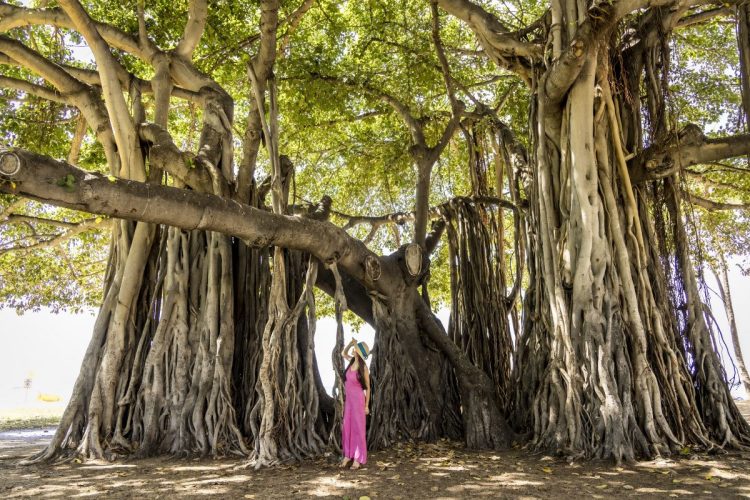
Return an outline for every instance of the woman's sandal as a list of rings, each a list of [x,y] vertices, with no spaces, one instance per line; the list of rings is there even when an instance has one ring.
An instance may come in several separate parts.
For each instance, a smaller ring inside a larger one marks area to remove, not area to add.
[[[351,467],[352,470],[356,470],[361,468],[361,464],[355,461],[354,461],[352,466]]]

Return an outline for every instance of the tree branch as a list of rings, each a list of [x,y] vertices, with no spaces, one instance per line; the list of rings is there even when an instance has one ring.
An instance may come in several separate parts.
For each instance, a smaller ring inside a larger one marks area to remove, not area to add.
[[[43,9],[34,9],[15,6],[2,2],[0,6],[0,32],[5,32],[14,28],[33,25],[49,25],[62,28],[77,29],[74,23],[66,13],[61,8]],[[142,47],[136,38],[106,23],[94,22],[96,29],[109,44],[116,48],[134,55],[146,61],[150,61],[157,49],[150,41],[148,46]]]
[[[688,192],[689,191],[683,191],[683,193],[689,202],[711,211],[720,210],[746,210],[750,209],[750,203],[744,203],[740,204],[720,202],[709,200]]]
[[[631,176],[634,183],[640,183],[669,176],[683,168],[693,165],[709,163],[728,158],[743,156],[750,154],[750,134],[744,134],[720,138],[706,139],[692,126],[681,131],[680,137],[672,139],[668,144],[657,144],[646,149],[630,161]]]
[[[138,154],[137,133],[128,111],[128,107],[122,92],[117,69],[119,63],[110,52],[110,47],[100,34],[97,27],[77,0],[60,0],[60,4],[74,24],[77,30],[83,35],[94,55],[101,78],[103,92],[120,158],[122,172],[127,172],[128,177],[140,180],[145,180],[145,173],[141,162],[137,162]]]
[[[11,88],[48,100],[64,104],[69,103],[69,99],[66,99],[62,94],[55,90],[20,79],[0,75],[0,87],[7,88]]]
[[[715,8],[709,9],[682,17],[677,23],[675,27],[678,28],[684,28],[699,24],[720,16],[730,16],[734,11],[734,9],[729,7],[719,7]]]
[[[28,202],[28,200],[24,198],[18,198],[18,199],[9,204],[9,205],[0,211],[0,221],[8,217],[12,214],[17,210],[24,207]]]
[[[271,76],[276,57],[277,49],[278,12],[279,6],[278,0],[262,0],[259,30],[260,45],[257,53],[248,63],[248,78],[257,80],[250,91],[246,130],[243,140],[243,156],[237,178],[237,194],[240,200],[250,203],[251,191],[254,183],[255,167],[263,133],[262,115],[266,110],[259,106],[258,96],[264,96],[266,88],[266,83]]]
[[[27,252],[56,247],[69,240],[85,232],[111,223],[111,220],[107,219],[96,218],[86,220],[74,225],[70,231],[52,236],[52,238],[29,245],[9,248],[0,250],[0,255],[12,252]],[[24,217],[22,216],[11,216],[15,218]],[[53,221],[43,221],[48,224]]]
[[[182,37],[175,50],[175,53],[183,58],[190,59],[194,51],[197,46],[204,31],[207,19],[208,7],[206,0],[190,0],[189,6],[188,19]]]
[[[44,218],[21,214],[9,214],[5,221],[0,221],[0,225],[16,223],[38,223],[51,225],[56,227],[69,228],[74,228],[81,224],[81,223],[70,222]]]
[[[528,67],[532,64],[541,61],[543,49],[541,45],[521,41],[516,33],[512,33],[494,16],[469,0],[436,0],[439,6],[452,15],[464,21],[474,32],[480,44],[494,62],[501,67],[514,71],[522,75],[528,76]]]
[[[307,252],[326,263],[336,262],[351,276],[371,289],[389,293],[387,272],[375,283],[365,275],[364,261],[369,256],[377,257],[358,240],[349,236],[344,230],[328,222],[276,214],[213,195],[177,188],[115,178],[85,171],[60,161],[28,151],[17,149],[0,153],[0,191],[67,208],[119,218],[174,226],[189,230],[215,231],[236,236],[251,246],[260,247],[274,245]],[[11,175],[15,169],[15,157],[21,167]]]
[[[417,120],[411,113],[407,105],[395,97],[383,91],[374,88],[366,84],[346,79],[339,77],[323,75],[316,73],[310,75],[320,80],[360,90],[366,94],[376,98],[389,105],[403,120],[410,132],[413,144],[426,148],[426,141],[422,127]]]
[[[277,50],[278,56],[280,59],[284,57],[292,35],[296,30],[305,14],[308,12],[315,2],[315,0],[303,0],[302,4],[286,19],[283,21],[287,24],[287,28],[282,40]]]
[[[0,52],[6,55],[20,65],[39,75],[56,87],[60,91],[65,94],[72,94],[84,91],[86,90],[85,85],[71,76],[60,66],[50,61],[37,52],[27,47],[23,44],[15,40],[4,35],[0,35]]]
[[[77,121],[76,127],[67,159],[68,163],[75,165],[79,162],[81,147],[88,128],[88,124],[82,114],[79,114]]]
[[[151,145],[149,152],[149,159],[152,164],[168,172],[191,188],[201,192],[208,193],[213,192],[212,178],[205,169],[196,164],[194,155],[181,151],[174,143],[171,136],[165,128],[153,123],[140,124],[139,131],[140,139]]]
[[[454,114],[457,114],[458,105],[453,87],[453,80],[451,76],[450,68],[440,36],[440,25],[439,14],[436,0],[432,0],[431,5],[432,33],[433,43],[436,51],[447,92]]]
[[[90,86],[80,81],[67,72],[65,68],[47,59],[42,55],[13,39],[0,34],[0,62],[6,63],[6,57],[12,63],[25,68],[37,74],[56,87],[63,94],[65,98],[79,109],[96,134],[98,139],[103,146],[108,163],[112,166],[119,164],[116,148],[108,113],[97,91]]]

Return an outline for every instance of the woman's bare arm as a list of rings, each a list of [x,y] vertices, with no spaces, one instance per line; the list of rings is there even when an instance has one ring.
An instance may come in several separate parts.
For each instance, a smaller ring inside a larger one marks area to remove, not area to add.
[[[350,349],[356,345],[356,342],[353,337],[350,342],[344,348],[341,353],[343,357],[347,360],[351,360],[352,356],[353,355],[349,354]]]

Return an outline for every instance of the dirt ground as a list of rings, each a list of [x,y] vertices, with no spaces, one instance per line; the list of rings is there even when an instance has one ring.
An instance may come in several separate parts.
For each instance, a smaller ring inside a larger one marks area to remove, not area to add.
[[[466,451],[459,443],[447,442],[415,445],[405,444],[386,450],[371,453],[366,467],[360,471],[341,470],[336,467],[334,456],[295,465],[255,471],[236,459],[173,460],[164,458],[134,461],[74,463],[50,466],[18,466],[18,460],[41,448],[54,428],[18,434],[0,432],[0,499],[30,496],[43,498],[105,496],[112,498],[204,497],[210,495],[225,498],[298,498],[302,497],[418,499],[464,498],[482,496],[497,498],[550,498],[561,499],[633,496],[649,498],[687,497],[692,498],[750,498],[750,452],[715,455],[688,455],[618,467],[609,462],[569,462],[517,449],[500,453]],[[750,415],[750,402],[742,405],[745,415]]]

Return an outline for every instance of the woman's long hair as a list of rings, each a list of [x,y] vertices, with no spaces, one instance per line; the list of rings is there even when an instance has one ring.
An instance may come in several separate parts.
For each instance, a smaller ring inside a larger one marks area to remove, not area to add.
[[[346,368],[344,373],[343,380],[346,380],[346,374],[353,364],[356,358],[359,357],[359,363],[357,371],[357,379],[364,390],[365,388],[365,362],[357,352],[350,360]]]

